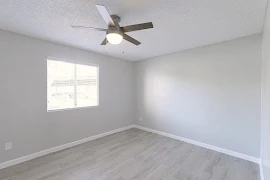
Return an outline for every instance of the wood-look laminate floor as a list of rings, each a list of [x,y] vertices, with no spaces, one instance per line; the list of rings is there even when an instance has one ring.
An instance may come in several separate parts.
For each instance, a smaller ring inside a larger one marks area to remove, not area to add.
[[[0,180],[137,180],[141,179],[146,180],[243,180],[259,180],[259,168],[256,164],[230,156],[179,141],[137,129],[131,129],[129,130],[115,134],[68,149],[29,161],[15,166],[0,170]]]

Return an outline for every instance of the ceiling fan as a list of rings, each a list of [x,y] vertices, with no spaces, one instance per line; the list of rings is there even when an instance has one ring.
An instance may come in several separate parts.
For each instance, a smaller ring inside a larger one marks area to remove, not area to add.
[[[132,25],[120,27],[119,23],[121,19],[120,18],[119,16],[115,15],[110,15],[107,10],[105,6],[101,5],[96,5],[97,8],[101,15],[105,21],[107,23],[108,27],[107,29],[90,27],[81,26],[77,26],[71,25],[72,28],[83,29],[88,29],[106,32],[106,36],[104,40],[101,44],[101,45],[105,45],[109,42],[112,44],[120,44],[122,41],[124,39],[129,42],[138,46],[138,45],[142,44],[140,42],[126,34],[124,33],[152,28],[153,28],[153,26],[152,22],[150,22],[139,24]]]

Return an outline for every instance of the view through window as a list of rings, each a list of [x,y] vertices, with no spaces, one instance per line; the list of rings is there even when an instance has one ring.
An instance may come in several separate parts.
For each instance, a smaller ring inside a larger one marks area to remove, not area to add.
[[[73,108],[93,106],[98,106],[98,66],[92,66],[72,63],[60,61],[51,60],[47,60],[47,111],[53,110],[68,109]]]

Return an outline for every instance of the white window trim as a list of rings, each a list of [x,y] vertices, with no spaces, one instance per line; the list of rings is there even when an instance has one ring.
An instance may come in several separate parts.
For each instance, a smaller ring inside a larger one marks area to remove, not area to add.
[[[52,110],[48,110],[48,103],[47,103],[46,104],[47,110],[47,112],[51,112],[64,111],[76,110],[90,108],[94,108],[99,106],[99,74],[99,65],[83,61],[72,60],[68,60],[63,58],[59,58],[48,56],[47,56],[45,60],[46,60],[46,85],[48,81],[47,77],[47,62],[48,60],[59,61],[70,63],[78,64],[83,65],[93,66],[97,68],[97,105],[92,106],[76,107],[72,108],[58,109]],[[48,95],[47,88],[46,88],[46,103],[47,101],[48,100],[47,93]]]

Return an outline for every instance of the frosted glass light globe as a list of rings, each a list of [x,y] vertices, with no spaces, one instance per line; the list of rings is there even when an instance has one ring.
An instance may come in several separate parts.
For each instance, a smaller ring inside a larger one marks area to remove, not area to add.
[[[106,35],[107,40],[112,44],[120,44],[122,42],[123,38],[124,37],[117,33],[110,33]]]

